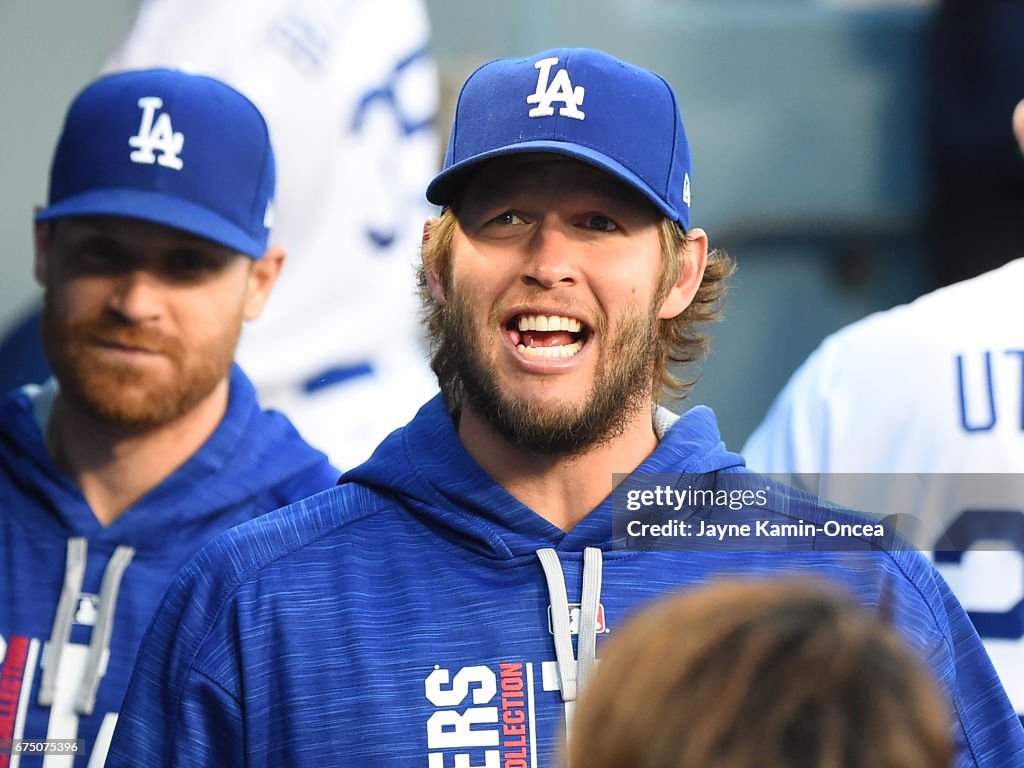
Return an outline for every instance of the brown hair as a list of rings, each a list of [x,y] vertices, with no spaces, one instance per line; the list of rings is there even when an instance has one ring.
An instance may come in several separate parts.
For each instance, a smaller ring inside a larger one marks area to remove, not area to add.
[[[681,379],[674,374],[671,364],[685,365],[704,358],[710,347],[710,339],[702,326],[721,319],[721,306],[727,290],[728,280],[735,272],[735,262],[723,251],[713,248],[708,254],[704,273],[700,286],[689,306],[675,318],[660,321],[655,360],[655,394],[661,400],[681,400],[700,377]],[[662,301],[679,276],[682,254],[687,246],[687,233],[673,221],[664,218],[661,225],[660,238],[664,264],[658,292],[658,303]]]
[[[615,639],[609,642],[591,683],[582,694],[572,722],[568,748],[569,768],[949,768],[952,764],[949,707],[925,668],[896,631],[843,592],[818,583],[787,579],[772,581],[723,581],[666,599],[641,612]]]
[[[657,346],[654,357],[655,370],[654,393],[659,400],[682,399],[699,377],[679,379],[670,368],[672,364],[683,365],[704,358],[710,346],[710,339],[701,327],[705,324],[720,320],[720,306],[726,292],[728,279],[735,271],[735,264],[725,252],[716,249],[709,252],[702,282],[691,304],[675,318],[659,321]],[[432,226],[422,248],[422,264],[418,274],[419,289],[431,352],[431,363],[449,407],[456,408],[461,399],[461,388],[452,352],[445,345],[443,335],[443,309],[430,294],[426,279],[426,270],[436,273],[445,289],[451,286],[451,246],[457,222],[455,213],[449,207]],[[664,218],[661,225],[660,240],[664,264],[656,295],[659,304],[679,277],[683,253],[687,245],[687,234],[673,221]]]

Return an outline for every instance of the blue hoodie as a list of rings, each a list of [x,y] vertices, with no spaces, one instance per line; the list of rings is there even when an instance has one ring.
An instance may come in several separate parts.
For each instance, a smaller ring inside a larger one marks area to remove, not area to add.
[[[392,434],[365,464],[347,473],[339,486],[237,528],[205,547],[173,584],[144,642],[112,745],[108,766],[266,766],[297,765],[478,766],[520,768],[557,765],[566,717],[604,639],[648,599],[722,575],[761,575],[792,571],[840,580],[866,604],[885,606],[916,649],[927,659],[955,702],[961,766],[1024,766],[1024,733],[966,616],[928,561],[914,551],[734,551],[710,548],[652,551],[623,548],[613,533],[612,499],[605,501],[567,533],[547,522],[495,483],[465,451],[439,396],[425,406],[408,426]],[[658,447],[633,475],[692,474],[719,485],[729,478],[752,479],[739,456],[724,450],[711,411],[696,407],[664,433]],[[837,514],[796,495],[782,495],[755,514],[781,523],[800,518],[822,521]]]
[[[236,366],[231,375],[228,411],[214,433],[192,457],[107,527],[101,526],[79,489],[56,467],[47,452],[37,413],[47,397],[16,390],[0,404],[0,727],[0,743],[9,739],[80,738],[86,747],[67,766],[101,765],[143,633],[173,577],[202,544],[231,526],[335,484],[338,474],[323,455],[306,444],[283,415],[261,411],[249,381]],[[20,756],[21,768],[42,765],[42,757]],[[0,750],[0,768],[18,763],[6,754]],[[94,749],[96,762],[87,763]]]

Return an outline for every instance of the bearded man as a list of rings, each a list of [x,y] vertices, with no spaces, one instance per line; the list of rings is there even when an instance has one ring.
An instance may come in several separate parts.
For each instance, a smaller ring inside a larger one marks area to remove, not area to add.
[[[71,105],[53,158],[48,206],[35,214],[35,274],[44,291],[43,337],[46,354],[56,376],[45,385],[12,392],[0,406],[0,661],[0,742],[16,739],[11,752],[80,766],[103,764],[141,637],[163,593],[181,565],[212,536],[261,513],[331,486],[338,477],[324,455],[305,444],[286,418],[259,410],[252,385],[232,361],[243,323],[259,316],[281,269],[285,252],[268,242],[275,173],[272,148],[262,115],[240,94],[214,79],[168,70],[146,70],[104,77],[87,86]]]
[[[486,64],[468,78],[459,99],[444,168],[427,188],[427,198],[445,209],[424,228],[422,291],[441,393],[380,445],[369,461],[347,473],[339,486],[229,531],[196,557],[168,593],[139,660],[112,746],[109,766],[342,765],[523,767],[556,765],[577,697],[594,669],[600,641],[650,598],[723,575],[792,573],[842,581],[873,609],[885,609],[957,704],[952,723],[965,765],[1018,766],[1024,755],[1024,734],[964,613],[926,559],[896,544],[858,515],[821,505],[746,471],[741,457],[723,448],[710,410],[697,406],[680,417],[656,404],[669,390],[683,388],[668,367],[700,357],[706,342],[698,326],[713,317],[732,265],[690,221],[691,156],[673,90],[661,76],[594,50],[558,49]],[[826,546],[817,535],[831,526],[857,532]],[[736,531],[693,546],[694,530]],[[754,525],[795,532],[757,540]],[[689,547],[650,539],[669,531]]]

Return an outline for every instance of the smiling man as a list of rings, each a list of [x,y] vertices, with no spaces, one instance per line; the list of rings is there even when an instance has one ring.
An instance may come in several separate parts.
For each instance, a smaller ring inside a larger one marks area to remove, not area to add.
[[[687,321],[678,319],[701,287],[707,261],[707,235],[696,229],[684,235],[674,222],[662,227],[664,216],[649,198],[608,172],[569,156],[517,151],[488,163],[469,179],[455,167],[438,177],[430,191],[443,203],[461,180],[465,185],[442,217],[427,224],[424,281],[430,291],[432,336],[440,343],[433,364],[458,422],[460,439],[479,464],[502,485],[516,484],[529,507],[555,525],[568,531],[607,496],[608,486],[592,480],[635,468],[658,444],[651,416],[657,370],[661,375],[668,341],[659,327]],[[724,254],[712,254],[713,275],[704,283],[704,303],[712,303],[731,267]]]
[[[44,291],[43,342],[55,376],[47,385],[13,392],[0,405],[0,740],[0,764],[43,765],[102,766],[142,633],[176,571],[204,542],[233,525],[332,485],[338,476],[322,454],[309,447],[281,415],[260,411],[251,384],[232,361],[243,323],[259,316],[283,264],[283,250],[268,246],[269,209],[274,193],[274,161],[265,122],[250,101],[218,81],[169,70],[146,70],[103,78],[89,85],[71,105],[53,161],[49,205],[35,214],[35,274]]]
[[[831,520],[864,520],[779,487],[770,490],[722,445],[710,410],[698,406],[679,417],[656,404],[667,392],[685,389],[668,368],[700,357],[707,343],[698,326],[713,317],[732,265],[690,221],[690,154],[674,92],[660,76],[594,50],[557,49],[526,58],[491,61],[471,75],[460,94],[444,169],[427,188],[428,198],[445,209],[423,229],[421,290],[441,393],[335,488],[238,527],[201,551],[169,591],[141,654],[112,745],[109,766],[338,765],[537,767],[555,765],[579,691],[591,676],[603,638],[651,598],[723,575],[799,574],[844,582],[864,604],[891,617],[955,703],[951,725],[964,765],[1019,766],[1024,758],[1024,736],[975,633],[941,578],[920,554],[856,537],[843,548],[823,545],[814,532]],[[704,540],[688,547],[647,546],[620,530],[623,499],[646,499],[644,491],[668,486],[690,500],[694,485],[727,502],[680,504],[677,509],[637,511],[653,530],[685,531],[699,521],[805,523],[807,529],[761,542]]]

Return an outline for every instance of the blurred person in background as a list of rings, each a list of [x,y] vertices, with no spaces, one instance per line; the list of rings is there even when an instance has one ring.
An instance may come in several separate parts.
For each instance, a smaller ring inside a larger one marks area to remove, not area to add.
[[[43,288],[43,344],[55,377],[10,393],[0,404],[0,738],[81,740],[77,747],[48,752],[44,765],[102,766],[142,635],[167,586],[183,563],[214,535],[276,507],[334,485],[338,476],[323,454],[307,445],[283,415],[261,411],[252,385],[232,359],[243,324],[259,317],[283,265],[284,250],[270,243],[267,212],[274,200],[274,159],[266,124],[253,103],[220,81],[175,70],[156,69],[106,76],[88,85],[71,104],[52,162],[48,206],[36,212],[34,274]],[[38,766],[38,750],[29,749],[13,759]]]
[[[932,553],[939,569],[969,613],[1017,711],[1024,720],[1024,486],[1024,305],[1019,298],[1024,287],[1024,258],[1019,258],[974,278],[932,292],[907,305],[871,315],[827,337],[793,375],[741,451],[750,467],[761,472],[803,474],[815,493],[847,506],[905,517],[900,529],[923,550]],[[1024,173],[1024,104],[1023,100],[1003,114],[1002,128],[1016,152],[1011,161]],[[956,218],[943,228],[944,237],[959,247],[962,260],[974,259],[978,229],[973,220]],[[1020,238],[1016,252],[1024,252],[1024,238]],[[1015,216],[1024,222],[1024,207]]]
[[[277,0],[255,3],[243,0],[142,0],[131,29],[104,65],[105,72],[157,66],[175,67],[216,77],[247,95],[267,118],[278,159],[278,193],[273,213],[275,238],[289,252],[289,263],[261,320],[245,328],[237,358],[256,386],[262,405],[285,412],[306,439],[327,453],[334,464],[346,468],[360,463],[391,430],[405,423],[437,389],[420,335],[414,268],[422,220],[433,211],[421,193],[440,161],[435,121],[439,96],[436,70],[428,49],[430,28],[422,0]],[[38,319],[30,316],[8,339],[0,358],[10,371],[38,381],[45,371],[38,350]]]
[[[868,611],[837,585],[807,580],[773,580],[724,580],[665,598],[639,612],[609,642],[592,681],[580,698],[568,744],[568,768],[953,768],[950,707],[925,667],[885,618]]]

